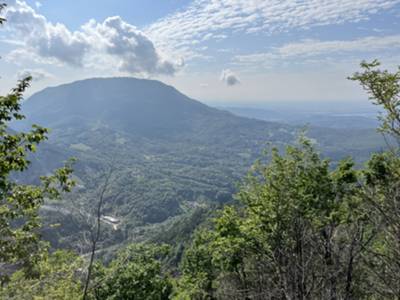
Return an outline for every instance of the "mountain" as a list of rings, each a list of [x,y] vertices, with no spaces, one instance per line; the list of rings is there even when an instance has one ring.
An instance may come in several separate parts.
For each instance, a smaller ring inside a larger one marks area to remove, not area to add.
[[[46,89],[34,95],[25,103],[24,108],[32,123],[36,122],[52,128],[106,126],[113,129],[144,137],[171,137],[177,135],[181,138],[184,134],[190,138],[198,137],[199,132],[212,135],[211,130],[216,134],[223,132],[230,133],[225,130],[228,125],[239,131],[245,126],[250,126],[254,129],[255,122],[236,118],[230,113],[209,107],[182,94],[172,87],[158,81],[130,78],[99,78],[85,80]],[[258,122],[257,130],[263,130],[263,122]]]
[[[81,81],[53,88],[48,88],[32,96],[26,103],[25,108],[29,113],[33,121],[39,120],[46,125],[59,127],[72,124],[87,125],[99,122],[106,124],[113,128],[143,135],[160,135],[177,131],[194,129],[192,124],[209,116],[216,116],[216,112],[208,107],[183,95],[173,88],[156,81],[127,78],[110,78],[108,79],[93,79]]]
[[[22,106],[27,119],[17,130],[34,123],[53,129],[49,141],[45,146],[47,153],[51,150],[56,156],[39,155],[33,167],[40,166],[45,169],[55,166],[54,159],[72,156],[76,157],[75,174],[78,184],[77,190],[59,203],[48,203],[42,211],[47,224],[61,223],[61,226],[49,226],[43,234],[56,246],[78,247],[85,234],[87,223],[93,217],[91,213],[99,198],[99,192],[105,181],[106,174],[112,169],[112,175],[107,191],[104,206],[104,247],[111,247],[127,241],[151,239],[170,229],[186,227],[182,220],[193,220],[192,214],[199,223],[198,211],[208,211],[213,207],[231,201],[238,181],[243,177],[250,166],[268,145],[274,145],[281,149],[286,145],[294,142],[301,129],[295,126],[240,117],[228,112],[207,106],[184,95],[172,87],[158,81],[129,78],[95,78],[44,89],[30,97]],[[371,129],[331,129],[311,128],[308,135],[314,139],[320,149],[335,160],[351,154],[358,161],[364,161],[371,152],[382,148],[383,140]]]

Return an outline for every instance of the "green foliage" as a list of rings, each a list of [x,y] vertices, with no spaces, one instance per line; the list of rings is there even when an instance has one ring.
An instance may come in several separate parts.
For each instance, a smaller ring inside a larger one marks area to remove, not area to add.
[[[312,298],[326,298],[333,290],[340,298],[355,293],[352,282],[348,282],[345,275],[348,265],[348,258],[352,256],[352,268],[358,271],[361,279],[361,272],[358,268],[358,259],[349,254],[351,242],[356,243],[351,251],[358,252],[361,244],[352,240],[352,236],[362,222],[362,215],[357,212],[360,202],[358,196],[358,177],[351,160],[343,160],[334,171],[330,171],[328,160],[321,160],[308,139],[302,139],[298,147],[289,146],[283,157],[276,148],[272,151],[270,163],[266,165],[260,161],[255,165],[237,195],[241,205],[237,207],[227,206],[215,220],[213,231],[200,231],[185,254],[181,286],[188,286],[188,281],[194,287],[192,297],[199,299],[213,298],[224,299],[241,299],[258,295],[267,298],[286,297],[299,299],[308,295]],[[358,276],[352,276],[354,281],[358,280]],[[346,290],[347,283],[351,287]]]
[[[172,291],[172,284],[169,277],[162,268],[161,259],[168,253],[168,247],[162,246],[139,244],[134,244],[121,251],[117,258],[111,262],[110,266],[106,267],[100,264],[97,264],[94,271],[93,287],[92,287],[94,299],[123,300],[135,299],[139,300],[168,299]]]
[[[396,137],[400,137],[400,66],[397,72],[392,73],[387,70],[381,70],[378,68],[380,65],[380,61],[375,60],[370,63],[364,61],[360,64],[363,71],[355,73],[350,79],[353,80],[358,81],[361,85],[368,93],[374,104],[381,106],[384,110],[385,114],[380,116],[381,124],[380,131],[384,133],[389,133],[395,135]]]
[[[214,280],[216,279],[217,273],[212,261],[212,249],[209,247],[214,238],[214,233],[203,229],[197,232],[194,237],[189,248],[185,251],[181,267],[182,275],[177,284],[173,300],[174,299],[180,300],[187,299],[211,299],[214,292]]]
[[[8,128],[8,124],[12,121],[25,118],[19,111],[23,93],[28,86],[32,78],[28,77],[20,82],[7,96],[0,96],[0,237],[0,263],[15,264],[25,267],[30,267],[35,260],[40,247],[38,231],[40,224],[38,210],[45,199],[58,199],[61,192],[69,192],[75,183],[69,178],[72,171],[71,164],[67,164],[64,168],[57,170],[54,175],[41,177],[42,184],[38,186],[19,184],[11,179],[12,174],[25,171],[28,167],[30,162],[27,158],[28,153],[34,152],[38,144],[47,138],[48,130],[34,124],[31,131],[15,133]]]
[[[364,260],[366,267],[369,271],[374,282],[373,289],[380,297],[390,299],[400,294],[400,265],[397,263],[400,258],[400,242],[399,238],[400,230],[400,224],[399,220],[400,212],[400,158],[393,153],[382,153],[373,155],[364,173],[366,183],[363,189],[363,199],[367,202],[368,213],[367,217],[374,229],[375,233],[372,245],[368,248],[364,254]]]
[[[45,254],[37,262],[34,268],[35,276],[33,277],[22,270],[15,272],[11,277],[9,281],[4,287],[0,288],[0,298],[5,300],[9,299],[40,300],[45,300],[49,299],[56,300],[61,300],[80,299],[82,291],[82,287],[77,272],[83,265],[82,259],[70,252],[62,251],[57,251],[52,254]]]
[[[365,181],[362,191],[364,200],[367,205],[366,217],[371,224],[374,234],[371,247],[366,249],[363,259],[372,279],[374,292],[383,298],[394,299],[400,295],[400,265],[396,262],[400,261],[400,225],[399,221],[400,211],[400,168],[399,143],[395,147],[391,147],[390,152],[373,155],[367,165],[366,169],[363,173]],[[400,141],[400,67],[395,73],[379,69],[380,63],[376,60],[370,63],[362,62],[362,72],[356,73],[351,79],[359,82],[369,94],[372,101],[383,109],[383,113],[380,117],[381,123],[380,132],[388,134],[398,142]]]

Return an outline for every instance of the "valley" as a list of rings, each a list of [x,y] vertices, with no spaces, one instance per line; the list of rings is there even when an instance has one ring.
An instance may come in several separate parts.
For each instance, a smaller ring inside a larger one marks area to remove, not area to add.
[[[264,121],[237,116],[229,112],[207,106],[184,95],[173,88],[159,82],[132,78],[103,78],[85,80],[43,90],[29,98],[23,105],[23,110],[28,118],[15,129],[25,129],[35,122],[51,129],[49,141],[39,150],[31,167],[25,175],[25,181],[50,172],[71,156],[76,158],[74,177],[78,184],[74,191],[60,203],[48,203],[47,206],[60,207],[56,210],[42,210],[45,225],[44,235],[54,247],[79,248],[83,252],[88,251],[88,244],[84,245],[94,220],[94,211],[107,174],[112,173],[111,179],[106,188],[106,195],[101,214],[118,219],[118,226],[104,222],[103,248],[137,241],[154,240],[163,231],[172,229],[175,224],[202,210],[204,215],[222,205],[233,201],[237,186],[255,160],[262,157],[263,150],[275,147],[282,149],[287,145],[295,143],[303,127],[292,124]],[[311,125],[306,134],[314,141],[322,154],[336,161],[350,155],[360,164],[368,158],[371,153],[385,148],[384,139],[371,128],[326,128]],[[179,236],[173,236],[169,242],[173,242]]]

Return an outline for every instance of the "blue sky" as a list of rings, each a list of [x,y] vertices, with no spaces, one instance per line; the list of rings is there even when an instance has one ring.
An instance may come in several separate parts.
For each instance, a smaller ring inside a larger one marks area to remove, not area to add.
[[[44,0],[40,1],[2,0],[9,4],[4,16],[9,20],[0,32],[0,70],[1,75],[0,92],[4,92],[11,88],[17,79],[31,73],[35,79],[31,92],[50,86],[90,77],[131,76],[157,79],[172,85],[192,97],[206,102],[251,104],[284,101],[354,101],[367,98],[356,84],[348,81],[346,77],[356,71],[361,60],[381,59],[384,68],[393,69],[400,64],[400,0],[166,0],[65,1]]]

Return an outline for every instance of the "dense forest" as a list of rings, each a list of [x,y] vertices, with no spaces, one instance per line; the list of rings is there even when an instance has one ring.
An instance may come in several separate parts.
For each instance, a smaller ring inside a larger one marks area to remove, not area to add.
[[[257,123],[257,130],[245,130],[248,123],[221,112],[209,112],[206,106],[199,109],[208,113],[205,121],[200,113],[197,121],[200,125],[226,117],[230,124],[242,128],[241,135],[257,139],[257,160],[244,176],[239,172],[256,153],[243,152],[233,158],[241,168],[221,162],[228,151],[212,155],[197,148],[199,143],[217,152],[224,147],[248,150],[233,134],[215,148],[204,143],[211,135],[206,130],[195,136],[198,140],[189,157],[166,155],[159,169],[149,169],[137,159],[139,152],[129,156],[125,148],[116,145],[114,154],[130,158],[123,161],[107,159],[108,168],[96,169],[111,147],[110,142],[93,158],[89,138],[100,140],[106,131],[79,136],[60,130],[56,134],[68,135],[68,139],[77,138],[74,148],[84,153],[79,159],[89,159],[84,171],[73,158],[51,173],[41,177],[37,172],[49,168],[30,170],[31,163],[40,166],[40,160],[34,152],[52,154],[62,161],[75,151],[62,152],[64,145],[48,145],[49,129],[36,125],[27,128],[22,107],[23,95],[33,78],[23,78],[10,93],[0,97],[0,299],[271,299],[400,299],[400,72],[381,71],[379,61],[361,63],[361,71],[350,77],[364,88],[373,103],[382,109],[378,131],[386,142],[385,151],[377,151],[368,158],[350,157],[345,159],[329,158],[329,151],[321,155],[315,143],[315,137],[309,138],[307,132],[297,134],[297,141],[292,144],[293,127],[280,127],[270,124],[269,131],[280,131],[280,138],[269,140],[277,143],[263,151],[264,123]],[[141,172],[148,171],[148,178],[140,178],[134,183],[148,201],[136,204],[136,219],[130,215],[123,231],[118,229],[119,221],[105,214],[118,208],[122,212],[130,208],[123,200],[132,190],[117,191],[127,177],[123,166],[138,163]],[[60,225],[49,219],[57,203],[70,202],[65,210],[81,205],[74,191],[82,189],[82,175],[97,171],[100,181],[94,173],[85,184],[98,187],[96,197],[83,191],[79,196],[92,199],[81,207],[82,228],[70,228],[74,223],[64,219]],[[196,177],[204,179],[193,182],[187,171],[182,174],[177,165],[186,159],[204,167]],[[79,231],[86,242],[84,254],[78,252],[77,242],[67,238]],[[158,145],[140,136],[135,142],[142,141],[142,151],[153,151]],[[158,175],[161,170],[179,179],[179,189]],[[177,203],[176,197],[183,191],[200,200]],[[240,183],[237,189],[224,181],[227,173],[233,173]],[[157,193],[162,194],[163,204],[149,205]],[[155,229],[153,218],[169,221]],[[122,236],[130,230],[141,237],[136,239]],[[197,151],[209,160],[195,160]],[[173,219],[177,214],[186,209],[187,214],[181,218]],[[221,131],[221,135],[226,134],[223,124],[215,124]],[[52,240],[57,231],[64,239]],[[141,233],[135,229],[145,225],[147,229]],[[24,129],[14,131],[19,122]],[[165,197],[165,186],[172,191]],[[91,215],[86,214],[84,208],[90,209]],[[207,196],[219,201],[208,201]],[[123,178],[116,185],[116,178]],[[116,136],[120,141],[126,137]]]

